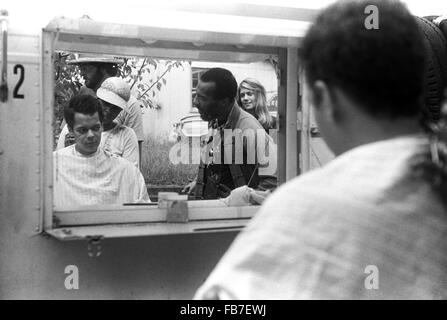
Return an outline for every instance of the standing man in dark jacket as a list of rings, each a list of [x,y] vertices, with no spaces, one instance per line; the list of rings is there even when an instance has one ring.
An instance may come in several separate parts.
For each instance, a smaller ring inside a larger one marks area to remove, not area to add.
[[[255,189],[270,190],[276,188],[276,147],[271,138],[264,130],[260,123],[251,115],[239,107],[235,102],[237,91],[237,83],[231,72],[222,68],[212,68],[201,75],[193,102],[194,106],[198,109],[202,119],[208,121],[210,129],[207,139],[201,149],[201,162],[197,179],[185,187],[184,191],[194,194],[197,199],[213,199],[227,197],[233,189],[246,185]]]

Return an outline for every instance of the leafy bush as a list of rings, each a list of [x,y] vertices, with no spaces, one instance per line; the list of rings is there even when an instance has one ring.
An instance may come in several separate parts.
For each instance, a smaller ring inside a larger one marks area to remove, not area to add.
[[[78,92],[82,85],[83,81],[78,69],[75,65],[70,65],[65,62],[75,58],[74,54],[59,52],[55,52],[54,57],[55,87],[54,94],[55,94],[54,101],[54,120],[53,124],[54,148],[56,145],[61,129],[61,125],[63,118],[63,112],[64,106],[66,106],[71,98]]]

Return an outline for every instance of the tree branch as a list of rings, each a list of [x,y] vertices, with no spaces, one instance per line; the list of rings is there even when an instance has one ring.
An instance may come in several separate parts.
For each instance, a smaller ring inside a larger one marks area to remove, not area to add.
[[[140,99],[152,88],[163,78],[166,73],[170,71],[170,68],[168,67],[161,76],[161,77],[158,78],[156,82],[154,82],[145,92],[141,94]]]
[[[136,83],[138,79],[138,78],[141,74],[142,70],[145,65],[146,61],[146,58],[144,58],[143,62],[139,71],[138,72],[138,73],[130,89],[132,90],[132,89]]]

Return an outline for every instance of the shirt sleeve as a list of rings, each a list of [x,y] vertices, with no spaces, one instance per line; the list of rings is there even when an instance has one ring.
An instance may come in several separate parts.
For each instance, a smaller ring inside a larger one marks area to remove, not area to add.
[[[256,150],[255,161],[258,166],[259,183],[258,188],[261,190],[274,190],[277,186],[277,147],[272,138],[259,126],[255,135],[246,134],[246,136],[252,138],[243,139],[243,144],[244,150],[249,154],[255,150]],[[253,130],[255,129],[248,128],[247,130]]]
[[[122,157],[128,160],[132,163],[138,168],[139,166],[139,152],[137,136],[133,130],[129,128],[126,128],[126,132],[123,138],[124,138],[124,148]]]
[[[61,149],[65,147],[65,137],[68,132],[68,128],[66,124],[65,125],[62,130],[59,136],[57,144],[56,149],[57,150]]]
[[[277,186],[277,147],[272,138],[266,133],[263,136],[264,139],[257,139],[257,151],[259,167],[259,189],[264,190],[274,190]]]
[[[134,168],[135,176],[136,176],[135,183],[135,195],[134,202],[139,203],[145,203],[149,202],[150,203],[151,201],[147,192],[147,189],[145,181],[143,176],[139,170],[138,168]]]
[[[132,96],[127,105],[129,110],[124,110],[116,117],[115,121],[119,124],[129,127],[133,129],[137,137],[137,141],[144,141],[144,136],[143,123],[141,109],[139,102]]]
[[[340,239],[352,225],[348,226],[342,230],[334,230],[334,221],[328,213],[333,206],[333,201],[318,201],[318,190],[303,190],[306,186],[301,182],[299,186],[295,183],[282,186],[274,193],[268,197],[261,208],[254,216],[245,228],[236,238],[208,278],[195,295],[195,299],[221,298],[242,299],[307,299],[314,297],[316,286],[324,291],[324,284],[329,285],[332,274],[342,274],[341,279],[352,269],[342,273],[332,251],[326,252],[326,248],[333,248],[336,244],[341,245],[345,238]],[[326,268],[330,270],[328,277],[322,280],[323,287],[319,281]],[[352,250],[347,250],[345,259],[352,258]],[[337,225],[345,225],[338,221]]]
[[[275,216],[279,214],[280,209],[277,203],[273,206],[267,204],[252,219],[247,227],[236,238],[203,285],[196,292],[194,299],[266,299],[285,298],[289,294],[281,284],[289,282],[287,270],[288,266],[286,262],[282,262],[282,254],[286,248],[285,243],[289,240],[284,240],[285,234],[269,224],[268,211],[275,212]]]

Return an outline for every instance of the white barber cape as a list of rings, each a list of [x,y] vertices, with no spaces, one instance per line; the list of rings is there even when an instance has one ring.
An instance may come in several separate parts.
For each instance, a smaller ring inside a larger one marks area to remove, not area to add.
[[[127,160],[108,153],[99,148],[96,153],[90,156],[85,156],[76,151],[75,145],[74,145],[53,152],[53,162],[54,202],[55,210],[84,206],[107,204],[117,204],[141,202],[150,202],[143,176],[135,166]]]
[[[429,149],[427,139],[419,136],[407,136],[361,146],[342,154],[324,167],[310,172],[294,179],[282,186],[268,198],[260,210],[235,240],[209,277],[195,295],[196,299],[433,299],[447,299],[447,212],[440,199],[426,182],[410,177],[409,159]]]

